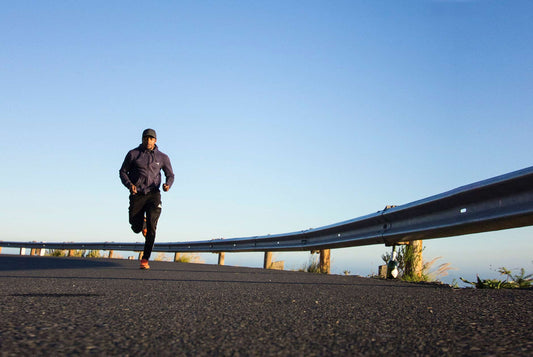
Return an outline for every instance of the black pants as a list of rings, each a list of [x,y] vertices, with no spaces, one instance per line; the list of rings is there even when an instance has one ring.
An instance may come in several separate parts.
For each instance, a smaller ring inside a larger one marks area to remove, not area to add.
[[[161,213],[161,195],[159,191],[155,191],[147,194],[138,193],[134,195],[130,195],[129,220],[133,232],[137,233],[142,232],[145,214],[146,216],[146,221],[147,233],[145,240],[144,250],[142,259],[149,259],[152,251],[155,240],[157,223]]]

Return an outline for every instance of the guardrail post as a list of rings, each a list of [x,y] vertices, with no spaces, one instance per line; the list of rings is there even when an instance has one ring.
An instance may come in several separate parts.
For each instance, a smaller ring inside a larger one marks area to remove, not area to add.
[[[405,260],[405,275],[409,276],[413,276],[419,278],[422,276],[423,260],[422,258],[423,242],[422,240],[415,240],[409,242],[406,246],[407,250],[411,250],[409,255],[412,255],[412,259]]]
[[[179,252],[175,252],[174,257],[174,262],[178,262],[180,259],[180,254]]]
[[[26,248],[20,248],[20,255],[25,255],[26,251]]]
[[[322,249],[324,250],[320,250],[320,269],[321,273],[328,274],[330,274],[330,249]]]
[[[109,253],[108,258],[111,258],[109,259],[113,258],[114,251],[112,250],[110,250]]]
[[[225,253],[223,252],[219,252],[218,257],[218,265],[224,265],[225,259]]]
[[[270,268],[272,264],[272,252],[270,252],[266,251],[264,255],[264,264],[263,268],[266,269],[270,269]]]

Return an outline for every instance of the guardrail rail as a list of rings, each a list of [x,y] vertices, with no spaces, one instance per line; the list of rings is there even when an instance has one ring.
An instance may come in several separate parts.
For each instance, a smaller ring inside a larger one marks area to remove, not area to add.
[[[297,251],[329,249],[377,244],[394,245],[402,242],[447,237],[533,225],[533,166],[520,170],[457,188],[440,194],[399,206],[393,206],[365,216],[317,228],[288,233],[238,238],[185,242],[155,243],[153,251],[182,253],[187,252],[212,252]],[[28,242],[0,241],[0,247],[40,249],[138,251],[143,251],[143,243],[87,242]]]

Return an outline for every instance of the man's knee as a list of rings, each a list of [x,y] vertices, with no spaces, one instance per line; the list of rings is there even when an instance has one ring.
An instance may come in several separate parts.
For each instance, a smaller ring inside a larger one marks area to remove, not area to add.
[[[140,227],[132,225],[131,228],[134,233],[136,233],[136,234],[141,232],[142,230],[142,226]]]
[[[130,217],[130,222],[132,231],[135,233],[139,233],[142,231],[144,222],[144,215],[136,215],[138,216]]]

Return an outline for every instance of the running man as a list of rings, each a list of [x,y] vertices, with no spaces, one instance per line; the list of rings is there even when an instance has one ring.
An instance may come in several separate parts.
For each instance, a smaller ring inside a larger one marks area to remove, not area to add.
[[[165,154],[158,150],[156,132],[152,129],[145,129],[142,135],[142,144],[128,152],[119,171],[121,182],[130,191],[129,202],[129,222],[134,233],[142,232],[145,237],[145,244],[140,266],[141,269],[151,269],[148,263],[155,240],[157,223],[161,213],[161,194],[159,188],[161,184],[161,170],[165,173],[166,182],[162,185],[163,191],[167,192],[173,184],[174,176],[169,157]]]

